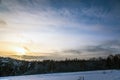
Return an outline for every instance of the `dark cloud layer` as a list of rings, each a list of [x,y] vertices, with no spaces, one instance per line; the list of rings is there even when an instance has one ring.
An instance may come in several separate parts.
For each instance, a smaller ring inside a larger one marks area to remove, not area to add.
[[[83,49],[74,49],[64,50],[58,53],[70,54],[68,53],[70,53],[74,55],[78,54],[79,55],[83,54],[87,54],[87,57],[88,56],[93,56],[91,55],[96,56],[102,56],[100,55],[105,56],[112,54],[120,54],[120,41],[118,40],[113,40],[111,41],[106,41],[102,42],[98,45],[94,46],[90,45],[92,46],[87,46]],[[87,53],[89,53],[88,55]]]
[[[71,53],[76,54],[80,54],[82,52],[79,50],[71,49],[69,50],[65,50],[61,52],[64,53]]]
[[[91,46],[87,47],[88,48],[86,49],[89,53],[90,52],[98,54],[102,54],[106,55],[107,53],[107,55],[112,54],[120,54],[120,41],[118,40],[114,40],[112,41],[107,41],[99,45],[95,46]]]

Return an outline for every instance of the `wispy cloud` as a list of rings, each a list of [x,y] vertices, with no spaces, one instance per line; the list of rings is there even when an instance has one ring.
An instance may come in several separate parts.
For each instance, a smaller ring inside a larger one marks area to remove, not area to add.
[[[78,8],[72,9],[66,6],[62,7],[57,7],[52,6],[52,1],[48,0],[42,1],[44,0],[37,0],[31,1],[33,0],[27,1],[29,0],[24,1],[14,0],[10,1],[4,0],[6,1],[2,1],[2,5],[6,7],[8,9],[5,14],[5,15],[3,13],[3,15],[8,21],[11,25],[12,26],[20,25],[23,26],[27,26],[31,27],[33,26],[37,28],[38,28],[39,25],[39,28],[47,27],[49,29],[57,27],[74,27],[76,30],[76,28],[80,30],[94,31],[98,30],[102,31],[103,30],[105,29],[103,25],[97,23],[101,22],[99,21],[101,20],[97,19],[98,15],[101,19],[103,15],[105,17],[109,14],[105,12],[108,10],[104,10],[104,7],[97,7],[96,9],[93,2],[90,6],[90,8],[83,5],[84,3],[80,6],[79,7],[81,8]],[[87,22],[92,22],[93,19],[95,23],[91,24],[91,25]],[[67,2],[74,7],[75,4],[72,5],[72,3],[71,2]],[[92,21],[90,17],[91,16],[93,17]],[[77,3],[80,3],[80,5],[82,1],[81,1]],[[9,15],[6,17],[4,16],[6,15]],[[24,29],[26,28],[21,27]],[[89,17],[84,17],[87,16]],[[62,2],[61,5],[62,6]],[[89,25],[87,25],[88,23]],[[101,28],[102,30],[100,30]],[[13,4],[15,5],[12,5]],[[103,14],[104,13],[106,14]],[[99,22],[96,22],[97,21]]]
[[[4,20],[0,19],[0,28],[5,28],[7,24]]]

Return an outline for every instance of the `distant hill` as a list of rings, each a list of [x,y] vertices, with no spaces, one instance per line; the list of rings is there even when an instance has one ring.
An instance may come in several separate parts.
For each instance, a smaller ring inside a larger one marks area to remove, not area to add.
[[[18,60],[6,57],[0,57],[0,76],[9,76],[20,75],[37,74],[49,73],[64,72],[70,72],[83,71],[94,70],[98,70],[115,69],[120,69],[120,54],[115,54],[117,55],[111,55],[106,58],[104,58],[104,59],[100,57],[98,58],[92,58],[87,60],[71,59],[73,60],[68,59],[59,61],[51,60],[35,61],[30,61]]]

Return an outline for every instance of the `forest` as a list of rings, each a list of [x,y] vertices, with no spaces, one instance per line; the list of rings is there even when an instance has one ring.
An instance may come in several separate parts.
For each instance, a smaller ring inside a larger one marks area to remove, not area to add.
[[[52,73],[69,72],[86,71],[97,70],[101,70],[116,69],[120,69],[120,54],[115,54],[117,55],[110,55],[106,58],[100,58],[102,57],[96,58],[91,58],[86,60],[82,59],[69,59],[58,61],[54,60],[50,60],[36,61],[30,61],[18,60],[6,57],[0,57],[0,77],[3,76],[11,76],[22,75],[39,74]]]

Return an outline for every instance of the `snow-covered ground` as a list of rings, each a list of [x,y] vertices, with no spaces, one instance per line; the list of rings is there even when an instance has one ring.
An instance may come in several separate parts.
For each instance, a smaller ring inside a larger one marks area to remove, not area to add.
[[[100,71],[93,71],[79,72],[65,73],[59,73],[47,74],[33,75],[18,76],[14,76],[4,77],[0,77],[0,80],[120,80],[120,71],[118,70],[110,70],[102,71],[104,70]]]

